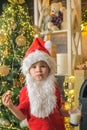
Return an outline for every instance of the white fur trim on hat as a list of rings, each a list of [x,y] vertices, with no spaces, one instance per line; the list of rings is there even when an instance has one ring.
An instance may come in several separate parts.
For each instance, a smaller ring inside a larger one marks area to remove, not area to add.
[[[35,50],[37,51],[31,53],[26,57],[24,59],[22,63],[22,67],[21,68],[24,75],[27,75],[25,74],[29,73],[29,69],[31,66],[33,64],[39,61],[45,61],[48,65],[51,71],[51,73],[54,73],[55,71],[55,64],[54,60],[51,56],[44,52],[39,50]]]

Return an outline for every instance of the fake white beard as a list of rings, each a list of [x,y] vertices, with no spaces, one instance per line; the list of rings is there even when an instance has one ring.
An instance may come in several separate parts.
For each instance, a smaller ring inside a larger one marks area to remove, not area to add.
[[[48,78],[43,81],[36,81],[29,75],[31,74],[27,74],[26,78],[26,82],[28,91],[28,94],[30,102],[30,108],[31,114],[35,116],[40,118],[44,118],[48,116],[49,116],[50,113],[53,112],[53,111],[56,106],[56,99],[55,92],[54,81],[54,77],[53,75],[49,75]]]

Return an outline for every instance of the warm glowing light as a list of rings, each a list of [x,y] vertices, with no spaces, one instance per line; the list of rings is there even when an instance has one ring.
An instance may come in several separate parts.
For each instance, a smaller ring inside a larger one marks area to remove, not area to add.
[[[84,31],[82,32],[87,31],[87,22],[83,23],[85,24],[81,24],[81,31]]]

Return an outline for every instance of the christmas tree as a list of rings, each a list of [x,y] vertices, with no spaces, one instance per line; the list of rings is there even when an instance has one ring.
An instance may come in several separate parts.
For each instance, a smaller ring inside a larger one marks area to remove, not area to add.
[[[22,130],[22,128],[20,128],[20,121],[10,112],[8,108],[5,107],[2,103],[1,98],[2,94],[9,90],[10,91],[11,91],[13,102],[16,106],[18,103],[18,98],[19,92],[24,83],[24,79],[22,74],[20,70],[21,62],[27,49],[29,47],[33,40],[34,36],[34,31],[30,16],[29,15],[29,11],[26,2],[23,0],[8,0],[8,2],[4,4],[3,5],[3,10],[1,15],[0,16],[0,130],[4,129],[9,130]]]

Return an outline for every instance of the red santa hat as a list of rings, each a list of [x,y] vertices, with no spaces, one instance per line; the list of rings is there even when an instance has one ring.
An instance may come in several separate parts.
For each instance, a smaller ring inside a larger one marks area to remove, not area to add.
[[[46,49],[45,44],[46,42],[42,40],[43,39],[36,37],[38,38],[35,38],[33,42],[27,51],[24,58],[22,64],[22,68],[21,66],[23,74],[26,75],[28,72],[29,74],[29,69],[31,66],[33,64],[40,61],[45,61],[48,65],[51,71],[52,74],[54,71],[54,67],[55,63],[53,58],[51,56],[48,50]]]

